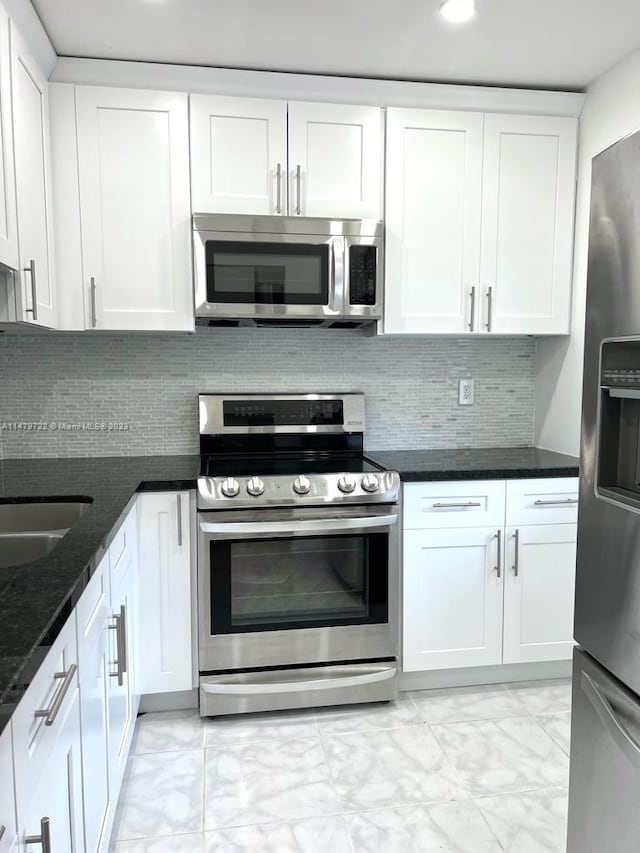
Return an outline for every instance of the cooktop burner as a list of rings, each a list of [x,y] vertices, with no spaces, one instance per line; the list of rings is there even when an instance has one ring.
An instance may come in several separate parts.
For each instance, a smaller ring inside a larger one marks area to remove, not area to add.
[[[248,455],[203,456],[201,460],[201,476],[210,477],[294,476],[303,475],[350,473],[354,474],[383,471],[383,469],[364,456],[357,454],[282,454],[258,455],[246,454]]]

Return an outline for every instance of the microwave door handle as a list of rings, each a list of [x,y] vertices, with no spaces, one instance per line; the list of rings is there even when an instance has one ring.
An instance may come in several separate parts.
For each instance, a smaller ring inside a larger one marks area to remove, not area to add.
[[[264,535],[276,535],[299,536],[318,533],[337,534],[347,532],[362,531],[393,526],[398,520],[397,513],[380,516],[360,517],[286,521],[274,522],[200,522],[199,527],[203,533],[220,537],[230,537]]]
[[[344,316],[348,314],[345,275],[347,265],[346,260],[347,249],[345,238],[335,238],[330,241],[331,269],[330,290],[333,294],[332,304],[330,307],[338,314]]]

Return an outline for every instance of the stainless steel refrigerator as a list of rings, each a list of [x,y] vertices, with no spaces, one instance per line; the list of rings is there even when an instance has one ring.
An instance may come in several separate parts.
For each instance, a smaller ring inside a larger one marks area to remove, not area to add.
[[[617,143],[594,159],[592,189],[585,346],[575,637],[579,647],[574,652],[571,762],[568,843],[568,853],[633,853],[640,850],[640,132]]]

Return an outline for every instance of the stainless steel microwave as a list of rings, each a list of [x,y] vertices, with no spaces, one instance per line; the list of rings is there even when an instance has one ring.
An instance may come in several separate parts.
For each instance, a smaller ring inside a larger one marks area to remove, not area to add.
[[[336,220],[328,218],[195,214],[193,220],[196,321],[205,325],[358,326],[382,319],[383,223],[370,220]]]

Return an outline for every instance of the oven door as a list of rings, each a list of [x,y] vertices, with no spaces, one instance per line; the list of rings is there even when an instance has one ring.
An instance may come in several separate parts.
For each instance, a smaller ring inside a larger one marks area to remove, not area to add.
[[[340,319],[344,310],[344,237],[239,232],[210,232],[195,230],[194,235],[194,257],[196,281],[196,317],[209,320],[286,321],[290,322],[315,320],[319,323]]]
[[[399,562],[398,515],[395,507],[352,507],[347,510],[251,510],[226,513],[199,513],[198,561],[199,665],[201,673],[264,667],[395,658],[397,654]]]

